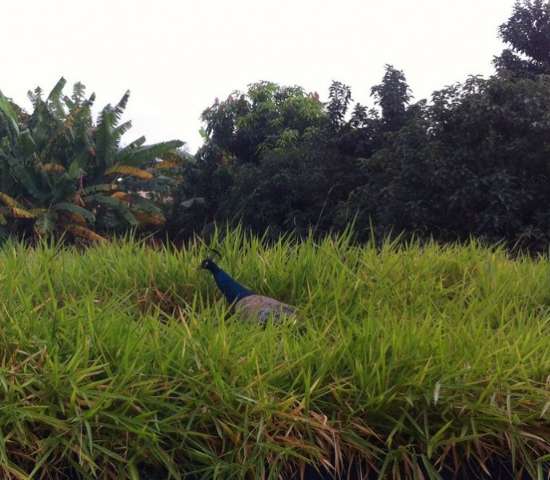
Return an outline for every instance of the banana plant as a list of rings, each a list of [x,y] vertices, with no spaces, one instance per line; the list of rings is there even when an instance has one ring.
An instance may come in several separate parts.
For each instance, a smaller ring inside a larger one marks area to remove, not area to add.
[[[130,95],[127,91],[115,106],[108,105],[102,109],[96,123],[93,119],[91,109],[96,96],[86,97],[84,85],[77,83],[70,98],[62,94],[66,81],[62,77],[45,99],[40,88],[28,93],[34,109],[29,116],[22,115],[7,98],[0,93],[0,222],[17,231],[32,226],[32,232],[40,237],[68,233],[73,236],[98,241],[104,239],[103,232],[163,224],[164,220],[161,209],[139,193],[137,188],[132,191],[125,187],[124,177],[149,181],[155,174],[142,168],[155,159],[168,155],[184,144],[180,140],[147,145],[143,136],[123,147],[121,138],[131,127],[131,121],[120,122]]]

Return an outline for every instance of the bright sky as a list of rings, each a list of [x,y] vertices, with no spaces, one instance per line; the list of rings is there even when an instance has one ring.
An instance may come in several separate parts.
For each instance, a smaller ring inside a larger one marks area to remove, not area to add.
[[[149,142],[178,138],[187,142],[192,152],[200,145],[200,114],[217,97],[224,98],[234,90],[246,88],[247,84],[261,80],[302,86],[309,91],[317,91],[325,100],[331,80],[339,80],[351,86],[354,100],[371,105],[370,87],[380,81],[386,62],[403,69],[417,99],[429,96],[433,90],[463,79],[470,74],[489,74],[493,71],[491,60],[503,47],[497,37],[497,27],[512,14],[513,0],[155,0],[0,0],[2,20],[0,31],[0,90],[21,105],[29,107],[26,91],[39,85],[49,92],[61,75],[71,84],[79,80],[97,94],[97,107],[116,102],[127,88],[133,93],[126,114],[135,127],[125,136],[126,142],[145,133]]]

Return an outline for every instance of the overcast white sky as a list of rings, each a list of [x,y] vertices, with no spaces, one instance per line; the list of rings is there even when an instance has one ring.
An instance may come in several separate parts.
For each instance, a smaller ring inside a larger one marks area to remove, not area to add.
[[[497,37],[497,27],[510,16],[515,0],[276,0],[38,0],[0,0],[2,23],[0,30],[0,90],[24,106],[28,106],[26,91],[38,85],[49,91],[61,75],[71,84],[79,80],[97,94],[97,107],[116,102],[127,88],[133,93],[126,114],[135,126],[125,137],[127,142],[144,133],[149,142],[178,138],[187,142],[192,152],[199,146],[200,113],[217,97],[224,98],[235,89],[245,89],[247,84],[261,80],[300,85],[326,98],[330,81],[338,80],[350,85],[355,100],[370,105],[369,88],[380,81],[386,62],[404,70],[416,99],[428,96],[433,90],[463,79],[469,74],[491,74],[491,58],[503,48]]]

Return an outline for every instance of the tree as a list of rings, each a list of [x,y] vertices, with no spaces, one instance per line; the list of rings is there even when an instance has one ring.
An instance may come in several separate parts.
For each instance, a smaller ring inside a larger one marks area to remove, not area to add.
[[[340,207],[346,203],[351,192],[366,182],[359,159],[371,156],[385,144],[387,135],[405,124],[410,93],[403,73],[388,66],[382,84],[372,89],[382,109],[382,115],[359,104],[352,105],[351,88],[340,82],[333,82],[330,87],[328,104],[320,103],[318,95],[309,93],[298,87],[284,87],[268,82],[261,82],[250,86],[246,93],[235,92],[222,102],[218,100],[203,113],[205,144],[197,153],[195,160],[187,165],[182,182],[175,195],[174,210],[169,225],[173,235],[188,234],[211,222],[232,223],[242,221],[245,227],[261,234],[268,228],[273,235],[290,231],[305,234],[310,227],[320,234],[346,226],[341,223]]]
[[[211,146],[216,145],[216,154],[221,162],[235,160],[240,163],[258,163],[263,152],[274,148],[281,147],[308,134],[308,130],[320,125],[325,117],[322,105],[314,95],[308,94],[300,87],[281,87],[271,82],[259,82],[249,86],[247,93],[235,92],[222,102],[218,100],[203,112],[202,119],[206,125],[204,130],[206,139],[205,145],[198,157],[215,153]]]
[[[217,100],[203,114],[205,143],[196,154],[194,161],[188,163],[184,171],[182,183],[175,193],[174,210],[169,227],[174,235],[187,234],[211,221],[232,222],[242,218],[248,227],[260,231],[268,224],[272,226],[281,220],[281,215],[273,213],[287,201],[281,197],[281,185],[270,188],[265,184],[275,178],[280,180],[292,174],[287,169],[295,171],[300,163],[304,172],[310,171],[304,166],[312,146],[319,138],[321,130],[327,123],[327,115],[317,95],[306,93],[301,87],[282,87],[270,82],[260,82],[249,86],[247,93],[235,92],[224,101]],[[259,211],[259,197],[265,209],[263,213]],[[295,181],[287,188],[300,188]]]
[[[388,132],[394,132],[400,129],[404,124],[406,120],[406,116],[407,106],[412,98],[410,89],[407,83],[406,78],[403,72],[394,68],[392,65],[386,65],[385,72],[382,82],[371,89],[371,93],[382,112],[382,118],[384,130]]]
[[[336,132],[345,125],[345,117],[348,111],[349,105],[352,100],[351,91],[350,87],[340,82],[333,81],[329,89],[329,100],[327,108],[329,123],[332,129]]]
[[[34,107],[31,115],[20,115],[0,93],[0,125],[5,126],[0,141],[1,213],[0,220],[8,231],[18,233],[25,232],[43,236],[69,233],[73,236],[94,240],[102,238],[97,232],[150,224],[161,224],[164,220],[159,208],[133,191],[124,188],[123,178],[128,176],[148,180],[154,176],[141,168],[146,163],[182,145],[179,141],[169,142],[146,146],[144,136],[124,147],[120,144],[122,136],[129,130],[132,122],[120,122],[129,97],[128,91],[114,107],[107,105],[102,111],[96,124],[91,117],[91,109],[95,96],[85,97],[84,85],[76,84],[71,98],[62,95],[66,81],[62,78],[45,99],[40,88],[29,94]]]
[[[408,108],[408,121],[384,147],[363,162],[367,181],[353,192],[349,201],[344,206],[349,218],[359,213],[358,227],[368,236],[371,219],[380,231],[406,232],[427,235],[446,240],[465,239],[472,235],[492,241],[507,240],[511,243],[519,242],[523,245],[539,248],[550,240],[550,217],[547,213],[550,195],[546,186],[550,180],[548,157],[550,146],[550,78],[545,76],[512,80],[504,77],[486,79],[472,77],[462,84],[457,84],[434,93],[431,104],[420,102]]]
[[[522,0],[515,4],[512,16],[499,29],[501,40],[510,45],[494,61],[497,70],[501,73],[507,72],[519,76],[528,76],[550,73],[550,3],[546,0]]]

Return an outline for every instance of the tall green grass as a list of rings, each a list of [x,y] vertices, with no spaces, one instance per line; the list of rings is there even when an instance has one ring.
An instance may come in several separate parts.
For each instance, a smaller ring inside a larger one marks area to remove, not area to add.
[[[299,307],[297,319],[264,329],[228,316],[228,310],[209,275],[197,267],[209,250],[197,243],[182,251],[150,248],[130,240],[80,251],[44,246],[33,249],[8,243],[0,252],[0,478],[139,478],[145,466],[156,467],[175,479],[193,473],[197,478],[238,479],[278,478],[309,464],[340,474],[352,464],[354,479],[370,469],[381,478],[437,478],[444,469],[458,470],[465,464],[487,465],[491,458],[499,457],[541,479],[550,455],[550,266],[546,259],[509,259],[502,250],[468,246],[409,245],[353,246],[345,236],[320,242],[283,240],[268,247],[237,232],[211,244],[223,253],[222,266],[251,288]]]

